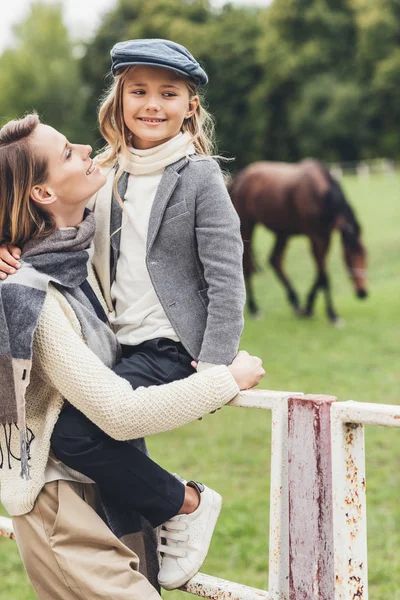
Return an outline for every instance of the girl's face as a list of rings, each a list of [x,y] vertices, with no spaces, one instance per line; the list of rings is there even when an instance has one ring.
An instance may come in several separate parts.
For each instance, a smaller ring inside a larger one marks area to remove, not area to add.
[[[176,136],[180,132],[184,120],[192,116],[198,107],[199,101],[197,95],[190,98],[188,89],[184,81],[171,70],[166,68],[142,65],[131,68],[124,83],[122,95],[124,122],[133,135],[133,146],[139,149],[148,149],[161,144]]]
[[[47,203],[53,214],[63,213],[79,205],[85,205],[92,195],[104,185],[106,179],[90,157],[92,150],[91,146],[85,145],[71,144],[61,133],[49,126],[39,123],[32,136],[31,143],[35,150],[46,159],[48,167],[48,177],[45,183],[34,187],[31,192],[32,198],[42,204],[44,209]]]

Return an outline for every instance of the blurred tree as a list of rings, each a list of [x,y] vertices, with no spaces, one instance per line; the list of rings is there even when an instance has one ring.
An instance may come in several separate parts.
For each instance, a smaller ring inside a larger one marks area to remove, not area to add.
[[[364,156],[377,156],[381,155],[396,158],[400,158],[400,105],[397,98],[400,85],[400,2],[396,0],[350,0],[356,19],[358,35],[357,60],[357,70],[360,83],[367,91],[366,103],[360,108],[368,113],[369,125],[372,135],[369,143],[363,151]]]
[[[355,134],[352,127],[347,131],[348,144],[344,144],[343,139],[346,135],[345,128],[354,123],[353,119],[359,116],[357,109],[362,96],[353,85],[353,60],[356,43],[356,28],[352,9],[346,0],[281,0],[273,3],[265,15],[264,27],[265,33],[259,40],[259,59],[265,70],[253,97],[255,103],[265,106],[264,140],[259,149],[260,154],[267,159],[297,160],[307,154],[328,159],[344,157],[359,151],[360,141]],[[361,122],[356,129],[362,131],[363,127]],[[346,115],[342,114],[341,109],[347,111]]]
[[[296,103],[292,106],[289,118],[290,130],[293,134],[297,142],[297,148],[301,157],[310,156],[322,157],[328,161],[351,161],[358,157],[362,146],[368,138],[366,112],[359,109],[365,99],[364,93],[357,83],[348,80],[343,82],[331,73],[323,73],[308,81],[303,85]]]
[[[34,109],[42,116],[45,122],[59,129],[72,140],[83,140],[82,118],[86,95],[80,74],[78,59],[74,55],[74,47],[63,21],[61,4],[44,4],[37,2],[32,5],[29,13],[25,20],[15,27],[16,41],[15,47],[5,50],[0,57],[0,117],[2,121],[22,116],[25,112]]]
[[[260,132],[258,115],[252,113],[251,97],[255,85],[263,71],[257,61],[257,41],[262,33],[258,20],[259,11],[233,7],[229,4],[222,12],[217,13],[208,27],[207,35],[202,37],[198,44],[190,43],[195,55],[205,64],[210,80],[207,93],[209,108],[216,121],[219,152],[235,158],[235,162],[229,164],[229,169],[236,170],[258,159],[256,139]]]

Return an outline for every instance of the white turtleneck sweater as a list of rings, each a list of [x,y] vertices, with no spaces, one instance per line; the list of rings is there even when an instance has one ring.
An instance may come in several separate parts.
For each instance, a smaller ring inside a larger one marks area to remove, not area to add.
[[[119,342],[128,345],[137,345],[147,340],[162,337],[180,341],[175,332],[157,297],[146,267],[146,245],[149,219],[156,192],[166,166],[184,157],[195,153],[195,149],[188,134],[179,133],[176,137],[154,148],[143,150],[130,148],[130,158],[123,163],[124,170],[130,173],[124,204],[125,216],[121,231],[120,252],[117,265],[115,280],[111,288],[111,294],[115,307],[115,312],[111,317]]]

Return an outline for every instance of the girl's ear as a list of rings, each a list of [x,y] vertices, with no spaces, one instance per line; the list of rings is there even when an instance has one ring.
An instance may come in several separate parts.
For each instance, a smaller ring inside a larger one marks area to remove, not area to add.
[[[195,113],[199,105],[199,97],[196,95],[189,100],[189,103],[188,110],[185,115],[185,119],[192,117]]]
[[[35,202],[41,205],[49,205],[54,203],[57,199],[57,197],[53,190],[44,185],[36,185],[31,188],[30,194],[30,198]]]

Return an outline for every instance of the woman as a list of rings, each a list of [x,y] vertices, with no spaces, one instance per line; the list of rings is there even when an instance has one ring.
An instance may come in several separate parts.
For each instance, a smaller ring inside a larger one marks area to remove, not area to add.
[[[23,119],[9,122],[0,131],[0,242],[22,246],[22,269],[0,285],[0,412],[1,496],[3,504],[12,516],[22,559],[40,599],[111,598],[155,599],[161,597],[139,572],[137,557],[116,538],[94,511],[94,487],[87,479],[50,457],[50,439],[65,400],[83,413],[117,443],[176,428],[219,408],[242,390],[257,384],[264,373],[259,359],[242,354],[228,367],[219,366],[168,385],[132,390],[130,384],[111,371],[118,358],[118,344],[108,325],[99,288],[90,266],[91,244],[94,234],[94,217],[84,210],[88,200],[106,181],[90,157],[91,147],[70,144],[59,132],[41,123],[36,115],[29,115]],[[170,515],[179,514],[184,518],[204,513],[202,499],[206,487],[192,483],[185,486],[181,506],[170,506]],[[147,471],[138,474],[127,469],[126,481],[144,479]],[[164,472],[147,457],[141,456],[157,473],[164,478]],[[207,530],[209,517],[206,510],[205,520],[202,529]],[[204,539],[199,545],[207,546],[210,540]]]

